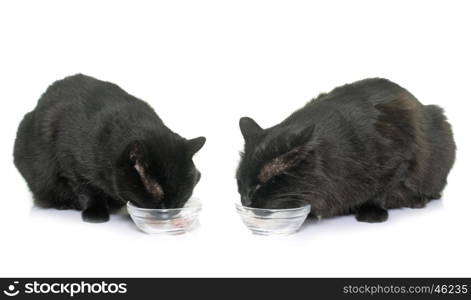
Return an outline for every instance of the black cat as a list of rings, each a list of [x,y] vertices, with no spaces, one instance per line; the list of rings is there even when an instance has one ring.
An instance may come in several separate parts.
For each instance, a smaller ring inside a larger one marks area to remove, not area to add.
[[[367,79],[339,87],[327,94],[322,94],[279,124],[264,130],[250,118],[240,118],[240,128],[245,140],[245,147],[237,173],[238,185],[242,203],[247,206],[265,208],[290,208],[290,200],[297,199],[305,200],[311,204],[311,213],[318,217],[328,217],[355,212],[358,221],[379,222],[387,220],[389,208],[410,207],[417,208],[424,207],[428,201],[440,198],[447,181],[447,176],[454,162],[456,149],[451,129],[440,107],[433,105],[423,105],[409,92],[400,86],[385,79]]]
[[[201,177],[191,158],[205,143],[204,137],[187,140],[168,129],[148,104],[130,95],[116,85],[79,74],[53,83],[41,97],[36,108],[25,116],[18,129],[14,152],[14,163],[26,180],[34,196],[37,206],[61,209],[81,209],[84,221],[103,222],[109,220],[109,210],[121,207],[128,201],[145,208],[173,208],[182,207],[191,195],[194,187]]]

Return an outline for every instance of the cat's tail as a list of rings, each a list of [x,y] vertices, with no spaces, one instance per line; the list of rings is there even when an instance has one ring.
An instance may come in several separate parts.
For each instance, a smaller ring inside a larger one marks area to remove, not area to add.
[[[445,114],[443,109],[439,106],[435,105],[425,105],[425,116],[427,121],[428,133],[433,136],[442,137],[441,143],[445,143],[454,148],[455,143],[454,142],[452,130],[451,126]],[[440,141],[439,139],[435,141]]]
[[[430,168],[429,172],[434,174],[429,176],[437,179],[427,185],[435,187],[435,192],[428,194],[440,194],[446,183],[447,176],[455,161],[456,153],[456,146],[453,135],[452,128],[445,115],[444,111],[441,107],[434,105],[427,105],[425,108],[425,115],[427,123],[427,132],[426,134],[431,156],[430,161]]]
[[[452,128],[448,120],[442,107],[435,105],[425,105],[425,112],[427,123],[428,131],[429,135],[434,136],[434,141],[439,142],[443,145],[447,145],[450,151],[454,152],[456,147],[453,136]]]
[[[447,121],[447,119],[444,113],[444,111],[442,107],[435,105],[426,105],[425,107],[425,111],[427,115],[428,119],[434,123],[439,124]]]
[[[32,125],[33,112],[30,112],[25,115],[18,128],[13,150],[14,164],[23,175],[24,168],[28,168],[29,163],[27,158],[31,157],[31,145],[32,141],[31,135],[33,131]]]

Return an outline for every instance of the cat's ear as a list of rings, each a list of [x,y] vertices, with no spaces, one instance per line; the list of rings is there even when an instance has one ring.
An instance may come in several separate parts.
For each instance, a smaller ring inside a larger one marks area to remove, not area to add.
[[[285,173],[294,167],[298,165],[306,158],[309,153],[304,147],[300,146],[293,149],[273,159],[262,167],[258,175],[258,178],[261,183],[265,183],[266,182],[275,176]]]
[[[190,155],[192,156],[201,149],[204,145],[206,141],[206,138],[204,137],[196,137],[198,138],[191,139],[187,141],[187,143]]]
[[[141,161],[144,160],[146,150],[145,146],[142,142],[138,141],[135,141],[130,144],[129,151],[129,159],[134,163],[139,160]]]
[[[315,129],[315,125],[310,125],[297,132],[293,133],[291,144],[294,146],[300,146],[305,144],[309,142],[310,141]]]
[[[253,119],[252,119],[248,117],[242,117],[239,121],[239,126],[242,134],[245,140],[246,140],[264,131],[263,130]]]
[[[276,157],[270,161],[261,168],[259,173],[258,178],[261,183],[264,183],[274,177],[287,172],[294,167],[295,167],[302,163],[307,157],[313,153],[313,149],[307,144],[311,139],[314,129],[314,125],[307,127],[296,133],[294,133],[293,141],[291,142],[293,147],[292,149]]]
[[[159,183],[152,177],[148,173],[148,166],[146,162],[146,149],[144,144],[140,142],[133,142],[130,146],[129,157],[132,163],[133,163],[133,167],[138,174],[140,178],[142,183],[147,191],[148,192],[158,199],[162,199],[164,197],[164,193],[163,189]]]

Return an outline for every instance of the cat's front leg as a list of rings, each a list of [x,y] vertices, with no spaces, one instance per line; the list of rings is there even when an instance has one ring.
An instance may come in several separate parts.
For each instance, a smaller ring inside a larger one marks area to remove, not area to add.
[[[100,223],[107,222],[110,218],[108,205],[104,199],[99,197],[94,197],[90,195],[84,193],[79,196],[79,201],[81,205],[82,209],[82,220],[86,222],[95,223]]]
[[[388,183],[384,186],[381,194],[379,194],[373,199],[363,204],[356,209],[355,215],[357,220],[361,222],[376,223],[383,222],[388,219],[388,212],[386,209],[387,205],[386,205],[389,194],[392,191],[397,187],[399,183],[404,177],[408,169],[409,165],[407,161],[399,163],[393,175],[390,179]]]
[[[387,220],[388,218],[388,211],[378,206],[366,204],[358,208],[355,215],[356,219],[361,222],[376,223],[383,222]]]

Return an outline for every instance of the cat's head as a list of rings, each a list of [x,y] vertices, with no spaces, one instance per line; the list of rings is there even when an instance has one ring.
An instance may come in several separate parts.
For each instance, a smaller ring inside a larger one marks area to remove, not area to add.
[[[116,179],[117,190],[121,198],[143,208],[181,208],[191,196],[194,188],[202,176],[195,166],[192,159],[194,154],[202,148],[206,140],[203,136],[189,140],[187,140],[176,135],[163,139],[134,141],[126,147],[119,161],[119,173]]]
[[[306,200],[310,186],[309,180],[315,163],[315,153],[313,141],[314,125],[304,126],[305,127],[279,125],[264,130],[251,118],[245,117],[240,119],[239,126],[245,141],[245,146],[236,175],[242,205],[259,208],[290,208],[296,200]]]

